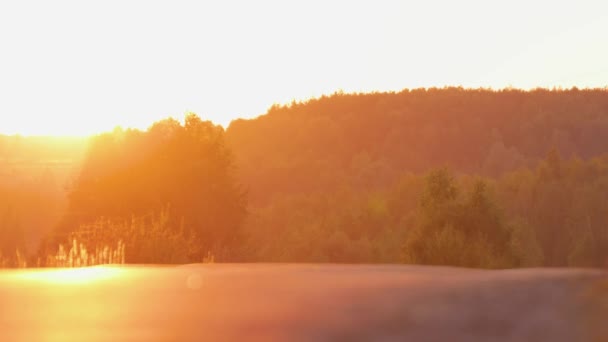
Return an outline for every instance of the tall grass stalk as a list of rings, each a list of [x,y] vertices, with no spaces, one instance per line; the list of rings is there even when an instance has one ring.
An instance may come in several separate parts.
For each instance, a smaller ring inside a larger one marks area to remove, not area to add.
[[[114,246],[108,245],[98,245],[89,250],[84,243],[80,243],[74,236],[68,250],[63,244],[59,244],[57,252],[53,255],[48,255],[44,266],[49,267],[82,267],[106,264],[125,264],[125,245],[121,239]]]

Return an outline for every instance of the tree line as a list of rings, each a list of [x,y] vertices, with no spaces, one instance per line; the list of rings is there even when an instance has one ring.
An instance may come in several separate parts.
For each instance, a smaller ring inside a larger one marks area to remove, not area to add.
[[[543,266],[604,266],[608,258],[608,95],[607,89],[535,90],[531,91],[448,88],[365,94],[337,94],[283,106],[274,106],[257,119],[233,121],[226,130],[189,113],[183,123],[170,119],[158,122],[145,131],[119,129],[90,138],[79,172],[67,188],[66,205],[59,221],[30,258],[31,265],[56,254],[59,246],[70,246],[76,238],[89,252],[121,241],[125,262],[166,263],[198,262],[212,258],[219,261],[412,263],[491,268]],[[22,250],[14,214],[0,217],[0,235],[4,264],[18,264],[15,250]]]

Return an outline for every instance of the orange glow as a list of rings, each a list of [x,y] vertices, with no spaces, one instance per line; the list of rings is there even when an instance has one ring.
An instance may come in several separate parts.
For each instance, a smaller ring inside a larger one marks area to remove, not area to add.
[[[24,280],[55,284],[67,285],[72,284],[87,284],[115,278],[124,272],[124,270],[112,267],[91,267],[87,268],[61,269],[32,271],[16,274],[16,277]]]

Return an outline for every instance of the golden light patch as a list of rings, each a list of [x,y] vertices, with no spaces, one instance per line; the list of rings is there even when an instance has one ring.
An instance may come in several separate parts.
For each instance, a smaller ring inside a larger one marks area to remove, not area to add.
[[[114,278],[124,272],[124,270],[111,267],[89,267],[87,268],[61,269],[57,270],[47,270],[27,271],[17,275],[15,275],[21,279],[30,281],[43,282],[53,284],[83,284],[106,280]]]

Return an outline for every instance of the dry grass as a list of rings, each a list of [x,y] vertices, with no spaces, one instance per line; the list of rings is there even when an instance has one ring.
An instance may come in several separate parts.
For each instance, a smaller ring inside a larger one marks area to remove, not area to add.
[[[159,212],[137,217],[116,220],[101,218],[88,224],[82,225],[70,235],[66,237],[67,243],[55,247],[48,256],[39,261],[40,266],[51,267],[76,267],[103,264],[120,264],[127,263],[150,264],[181,264],[193,262],[211,263],[215,261],[215,257],[211,252],[203,253],[200,241],[193,232],[186,228],[182,220],[173,220],[168,207]]]
[[[47,256],[44,264],[38,266],[53,267],[82,267],[106,264],[125,264],[125,245],[122,240],[118,241],[115,246],[106,245],[102,245],[89,249],[83,243],[79,243],[77,239],[73,238],[68,250],[63,244],[60,244],[56,254]]]
[[[196,262],[209,263],[214,263],[216,258],[211,251],[203,252],[200,241],[195,234],[184,226],[183,221],[172,220],[168,208],[157,213],[139,217],[133,217],[129,220],[113,220],[101,218],[89,224],[82,225],[69,235],[59,240],[64,242],[57,245],[49,245],[45,247],[46,251],[29,259],[29,266],[25,254],[17,250],[14,255],[3,255],[0,251],[0,268],[53,267],[82,267],[106,264],[122,264],[129,263],[152,264],[180,264]]]

